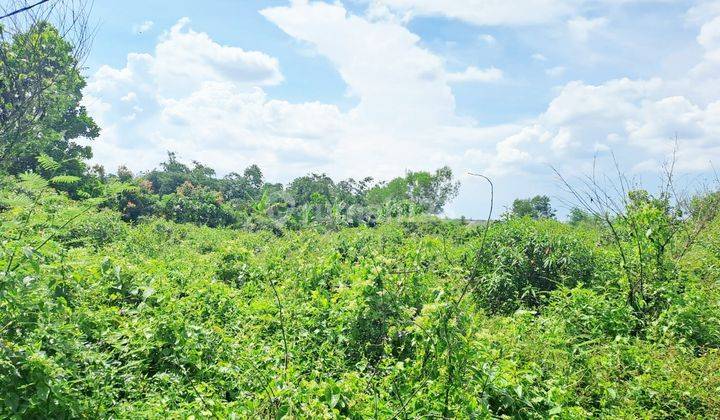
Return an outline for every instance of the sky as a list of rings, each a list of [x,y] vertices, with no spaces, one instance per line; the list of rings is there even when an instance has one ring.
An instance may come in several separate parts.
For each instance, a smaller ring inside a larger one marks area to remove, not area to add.
[[[412,170],[434,170],[448,164],[462,184],[459,195],[446,209],[446,216],[481,218],[489,207],[487,183],[467,172],[481,173],[493,179],[498,213],[515,198],[547,193],[562,213],[568,204],[554,170],[571,180],[614,165],[612,156],[627,175],[651,185],[673,155],[680,178],[702,183],[720,164],[720,1],[628,0],[364,0],[323,1],[293,0],[124,1],[96,0],[92,14],[99,27],[85,70],[88,80],[83,102],[103,130],[92,144],[96,160],[111,171],[123,164],[136,171],[153,169],[173,150],[184,162],[199,161],[216,169],[220,176],[258,163],[268,180],[286,182],[306,173],[327,173],[335,178],[391,178]]]

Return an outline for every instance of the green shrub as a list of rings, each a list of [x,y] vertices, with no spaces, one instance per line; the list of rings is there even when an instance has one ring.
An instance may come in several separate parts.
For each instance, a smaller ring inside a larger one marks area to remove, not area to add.
[[[236,248],[225,252],[222,255],[216,271],[217,278],[222,281],[232,285],[241,286],[252,277],[252,273],[249,264],[249,259],[252,254],[249,250],[241,248],[239,249]]]
[[[594,256],[592,250],[583,239],[577,237],[573,231],[560,223],[552,221],[533,221],[527,218],[492,224],[484,250],[476,258],[476,294],[480,304],[490,313],[510,313],[521,307],[533,308],[542,305],[547,299],[547,293],[560,287],[572,287],[578,283],[592,284],[594,277]]]
[[[682,259],[683,275],[672,280],[685,287],[672,290],[669,305],[644,333],[637,333],[639,321],[627,300],[617,254],[594,225],[574,227],[555,222],[523,219],[492,223],[484,250],[477,256],[485,227],[416,219],[388,221],[375,228],[284,230],[284,236],[186,224],[151,217],[125,226],[110,211],[86,212],[62,229],[58,227],[85,207],[57,194],[41,199],[38,206],[16,194],[6,197],[0,221],[0,418],[267,418],[588,418],[716,418],[720,417],[720,352],[718,348],[718,299],[712,247]],[[459,299],[468,286],[478,289]],[[121,225],[125,234],[111,233]],[[48,237],[47,246],[34,249]]]
[[[103,211],[90,213],[86,216],[82,218],[76,223],[70,225],[67,230],[58,236],[58,240],[70,246],[86,246],[101,247],[112,242],[123,240],[127,234],[128,228],[117,212],[110,210],[103,210]]]
[[[152,194],[152,184],[146,180],[138,180],[136,189],[125,191],[115,197],[108,203],[110,207],[116,209],[121,213],[123,220],[130,222],[134,222],[143,217],[148,217],[152,215],[156,212],[158,203],[158,196]]]
[[[159,204],[162,214],[169,219],[179,223],[191,223],[213,227],[232,225],[236,219],[231,209],[223,204],[222,194],[213,191],[205,187],[197,187],[187,181],[178,188],[176,193],[167,195],[162,198]]]
[[[601,293],[581,287],[570,289],[561,289],[553,292],[545,315],[556,319],[563,324],[568,336],[579,342],[597,339],[613,339],[617,337],[628,336],[637,328],[638,321],[633,314],[632,310],[622,296],[616,293]]]
[[[703,353],[710,349],[720,349],[720,284],[715,282],[708,284],[690,284],[683,293],[677,296],[669,307],[659,317],[652,327],[651,334],[654,338],[673,343],[679,343],[691,346],[699,353]]]

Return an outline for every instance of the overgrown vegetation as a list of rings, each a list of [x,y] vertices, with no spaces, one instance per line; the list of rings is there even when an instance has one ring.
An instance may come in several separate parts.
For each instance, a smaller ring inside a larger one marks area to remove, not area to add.
[[[277,234],[283,229],[297,230],[306,227],[320,227],[331,230],[362,225],[373,226],[379,221],[404,216],[440,213],[446,203],[457,195],[458,183],[453,181],[452,171],[446,167],[434,172],[410,172],[389,182],[373,183],[373,179],[368,177],[358,181],[351,179],[336,182],[325,174],[311,174],[297,178],[287,185],[266,182],[260,167],[251,164],[242,174],[233,173],[217,179],[213,169],[196,162],[191,167],[180,162],[174,153],[169,153],[167,161],[162,163],[160,168],[135,177],[127,168],[120,168],[117,175],[103,176],[101,182],[127,182],[137,187],[107,205],[122,212],[124,220],[135,222],[142,218],[160,215],[170,220],[182,223],[188,222],[212,227],[223,226],[260,230],[271,227]]]
[[[207,166],[182,164],[172,152],[160,168],[135,176],[123,167],[112,175],[84,163],[91,150],[78,151],[71,141],[82,131],[91,137],[96,127],[79,106],[80,84],[71,45],[46,23],[38,22],[0,43],[4,57],[29,55],[16,44],[23,36],[42,37],[62,65],[46,68],[61,77],[44,78],[54,96],[38,100],[48,111],[36,115],[34,105],[15,104],[16,96],[1,96],[2,118],[2,160],[0,179],[0,418],[420,418],[584,418],[594,416],[621,418],[719,418],[720,406],[720,193],[711,191],[690,197],[677,194],[669,170],[666,184],[654,195],[618,175],[618,187],[611,190],[592,178],[577,185],[565,181],[577,204],[568,223],[557,221],[547,196],[517,201],[501,219],[472,224],[435,217],[458,191],[449,169],[409,173],[384,184],[369,179],[336,181],[321,173],[300,177],[286,186],[266,182],[257,165],[220,178]],[[4,87],[37,78],[22,59],[3,59],[0,83]],[[65,115],[76,131],[62,129],[57,115]]]
[[[97,209],[102,201],[73,201],[39,177],[24,174],[21,180],[5,179],[2,204],[0,279],[0,412],[2,417],[90,417],[143,418],[164,416],[237,417],[476,417],[495,416],[579,418],[594,415],[623,417],[708,418],[720,416],[720,322],[720,220],[714,219],[680,260],[661,256],[666,272],[648,271],[644,278],[645,295],[655,299],[639,308],[627,300],[633,283],[626,276],[612,233],[601,225],[573,227],[556,221],[519,218],[491,223],[485,238],[485,226],[412,218],[324,233],[309,228],[277,237],[271,230],[256,232],[181,224],[153,217],[128,225],[117,212]],[[633,238],[620,234],[621,246],[633,247]],[[628,214],[638,218],[648,209],[631,207]],[[107,195],[124,194],[125,186],[118,184]],[[674,251],[685,242],[678,240],[667,245]],[[691,229],[694,220],[682,220]]]

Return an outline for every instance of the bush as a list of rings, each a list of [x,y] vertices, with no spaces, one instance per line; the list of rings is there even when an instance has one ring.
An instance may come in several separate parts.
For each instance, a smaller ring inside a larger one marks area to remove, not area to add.
[[[562,323],[568,336],[579,342],[601,338],[613,340],[617,337],[628,336],[637,328],[638,321],[634,316],[631,309],[624,300],[622,295],[616,294],[607,294],[599,293],[593,290],[580,287],[570,289],[561,289],[552,293],[550,303],[544,315],[555,319]]]
[[[716,263],[704,253],[682,262],[684,274],[673,281],[686,287],[669,295],[671,304],[647,330],[638,331],[639,320],[626,299],[616,251],[596,238],[602,236],[595,226],[573,227],[556,222],[521,219],[491,224],[484,251],[477,255],[485,227],[418,219],[390,220],[376,228],[362,227],[321,233],[314,229],[284,231],[283,237],[150,218],[124,226],[112,212],[86,213],[55,239],[51,235],[83,206],[55,193],[35,203],[16,194],[4,197],[0,220],[0,396],[0,418],[210,418],[419,418],[423,417],[464,418],[720,418],[720,362],[716,268],[698,269]],[[478,291],[460,296],[468,284]],[[121,225],[127,233],[113,233]]]
[[[594,256],[590,247],[569,228],[557,222],[551,221],[533,221],[526,218],[493,224],[490,230],[485,248],[477,258],[475,270],[477,278],[476,294],[480,304],[490,313],[511,313],[521,307],[532,308],[538,307],[546,301],[547,293],[560,287],[572,287],[580,283],[591,284],[594,277]]]
[[[236,218],[231,209],[223,204],[222,194],[219,193],[202,186],[198,187],[188,182],[186,182],[178,188],[176,193],[164,196],[160,202],[161,213],[169,219],[179,223],[192,223],[200,225],[206,225],[210,227],[227,226],[235,222]]]
[[[122,215],[123,220],[130,222],[134,222],[138,220],[142,217],[146,217],[155,214],[158,197],[152,194],[152,184],[146,180],[139,180],[137,183],[137,189],[125,191],[110,201],[109,206],[119,211]]]
[[[672,303],[659,317],[652,326],[650,335],[656,339],[671,343],[681,343],[691,346],[697,353],[704,353],[709,349],[720,349],[720,284],[715,282],[708,284],[690,284],[684,293],[677,295]]]
[[[76,223],[69,226],[66,231],[58,236],[58,240],[70,246],[78,247],[81,246],[92,246],[98,248],[115,241],[120,241],[124,239],[128,231],[127,225],[122,221],[121,217],[117,212],[110,210],[104,210],[99,212],[90,213],[86,216],[82,218]]]
[[[248,249],[234,249],[233,250],[224,252],[222,255],[216,271],[217,278],[222,281],[232,285],[240,287],[251,278],[251,271],[248,264],[251,253]]]

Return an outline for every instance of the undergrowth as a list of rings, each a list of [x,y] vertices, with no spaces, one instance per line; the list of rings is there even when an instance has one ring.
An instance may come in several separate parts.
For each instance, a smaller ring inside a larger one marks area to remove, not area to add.
[[[491,223],[483,246],[485,226],[418,218],[324,233],[311,230],[254,233],[150,219],[128,226],[114,213],[72,201],[32,179],[5,188],[1,218],[0,294],[0,417],[17,418],[300,417],[325,418],[505,417],[528,418],[608,416],[622,418],[717,418],[720,414],[720,240],[716,221],[660,284],[645,285],[647,289],[663,287],[663,305],[653,313],[640,315],[627,300],[628,283],[612,240],[602,226],[571,226],[552,220],[515,219]]]

